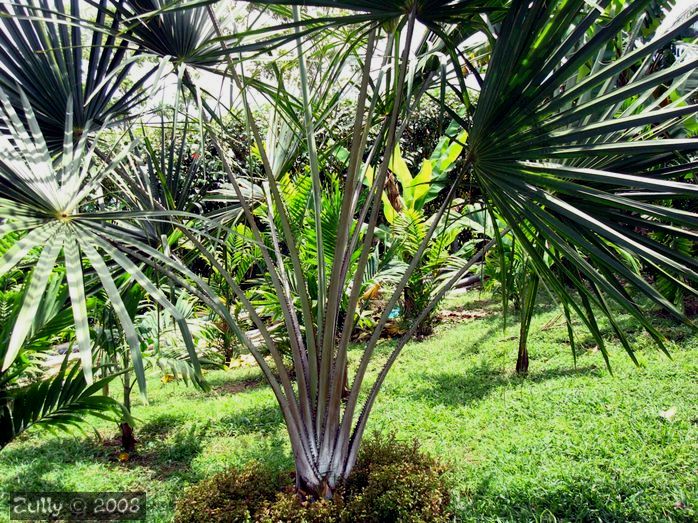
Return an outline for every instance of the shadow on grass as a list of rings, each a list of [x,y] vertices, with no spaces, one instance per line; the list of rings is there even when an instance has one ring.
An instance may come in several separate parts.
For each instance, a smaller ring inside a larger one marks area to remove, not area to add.
[[[150,419],[142,425],[135,427],[135,434],[138,441],[136,449],[124,462],[120,461],[121,448],[118,437],[101,440],[84,438],[80,439],[55,438],[48,439],[29,449],[24,445],[13,446],[3,449],[2,455],[3,461],[23,464],[16,476],[2,480],[5,487],[20,490],[45,490],[61,491],[71,488],[55,480],[45,481],[43,477],[65,467],[83,463],[88,464],[99,463],[108,466],[130,469],[144,468],[152,471],[154,477],[159,479],[176,478],[188,481],[200,480],[192,469],[192,463],[201,453],[208,435],[212,428],[210,423],[193,424],[184,416],[164,414]],[[278,447],[282,458],[284,445],[273,442],[267,443],[268,434],[276,430],[283,421],[278,409],[274,407],[259,407],[232,413],[220,419],[213,431],[231,435],[245,434],[258,432],[264,434],[264,445],[260,446],[249,459],[261,461]],[[116,425],[110,434],[117,435]],[[31,459],[26,458],[31,453]]]
[[[245,447],[244,450],[238,450],[238,455],[242,464],[257,463],[261,464],[269,470],[276,472],[287,472],[291,473],[294,469],[293,459],[291,455],[286,432],[279,431],[275,434],[270,434],[259,440],[257,444]]]
[[[12,477],[2,478],[2,485],[7,489],[34,491],[65,491],[73,487],[54,480],[45,481],[44,476],[55,472],[66,466],[97,463],[103,466],[130,469],[144,468],[151,471],[155,479],[179,479],[190,483],[202,479],[192,468],[192,463],[202,452],[209,434],[225,435],[260,434],[260,443],[245,449],[244,461],[264,461],[270,460],[286,468],[292,465],[284,444],[283,433],[278,431],[283,422],[280,412],[275,406],[248,409],[225,416],[215,422],[215,427],[209,422],[192,424],[183,416],[164,414],[150,419],[141,426],[136,426],[135,433],[138,443],[135,451],[125,460],[120,460],[121,449],[118,437],[101,440],[85,438],[50,438],[30,448],[25,445],[10,446],[2,450],[2,459],[8,463],[15,462],[23,465],[18,473]],[[114,426],[113,436],[118,432]]]
[[[517,386],[551,380],[583,375],[603,375],[595,365],[573,368],[552,369],[536,372],[531,372],[526,376],[521,376],[486,365],[482,365],[461,373],[450,372],[430,375],[421,379],[426,385],[420,388],[414,388],[408,395],[413,399],[426,402],[431,405],[441,405],[460,406],[479,401],[487,397],[495,390],[502,387]]]
[[[94,446],[86,440],[63,438],[52,438],[39,445],[28,448],[24,445],[11,445],[3,449],[1,457],[5,462],[22,464],[17,473],[10,476],[3,477],[1,481],[2,490],[13,491],[52,491],[59,492],[70,490],[74,486],[66,485],[55,477],[48,481],[45,476],[63,467],[83,463],[93,463],[95,459]]]
[[[223,372],[218,372],[206,376],[207,383],[209,384],[214,391],[222,390],[223,391],[229,387],[245,383],[258,383],[263,384],[264,382],[263,376],[260,370],[255,366],[245,369],[242,375],[236,374],[231,371]]]
[[[259,446],[259,455],[250,455],[249,460],[263,460],[275,446],[282,448],[284,446],[266,442],[269,438],[273,439],[276,432],[283,423],[283,418],[277,406],[272,405],[249,408],[232,412],[214,421],[203,424],[190,424],[185,417],[162,415],[149,421],[141,428],[138,448],[128,465],[144,466],[154,471],[157,477],[164,478],[176,477],[189,481],[195,481],[199,479],[192,470],[191,464],[202,451],[207,438],[211,436],[236,436],[248,434],[259,434],[264,444]]]
[[[191,466],[192,462],[202,451],[208,425],[193,425],[173,432],[167,438],[161,439],[157,437],[150,439],[141,436],[136,452],[123,465],[127,467],[145,467],[153,471],[156,478],[163,479],[173,477],[189,480],[195,479]]]
[[[284,421],[280,410],[277,405],[267,405],[269,406],[256,407],[233,412],[219,419],[216,423],[218,433],[223,435],[232,436],[256,433],[269,434],[275,432]]]
[[[144,439],[161,438],[166,436],[182,426],[186,421],[186,417],[180,415],[166,414],[162,414],[148,419],[149,420],[141,425],[136,427],[136,430],[140,439]]]
[[[479,354],[487,342],[492,342],[495,334],[503,332],[504,323],[501,317],[489,320],[484,320],[489,324],[484,332],[473,341],[468,343],[467,348],[462,349],[462,354]]]
[[[654,490],[655,486],[641,481],[625,482],[596,481],[590,478],[569,477],[555,486],[549,485],[544,489],[532,484],[528,490],[525,486],[516,486],[502,491],[485,480],[466,496],[456,500],[454,509],[458,520],[499,521],[525,521],[552,522],[565,521],[584,522],[601,521],[606,522],[649,521],[694,521],[692,510],[688,510],[678,495],[675,499],[668,499],[665,504],[648,505],[650,498],[644,493]]]

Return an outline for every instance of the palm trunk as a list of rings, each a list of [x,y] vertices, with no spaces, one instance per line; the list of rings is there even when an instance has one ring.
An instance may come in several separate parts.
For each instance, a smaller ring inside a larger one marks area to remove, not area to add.
[[[309,472],[305,466],[296,464],[296,489],[299,495],[310,500],[332,499],[336,490],[336,482],[332,482],[328,476],[318,477],[314,474]]]
[[[126,452],[132,452],[135,450],[136,442],[133,429],[128,422],[122,421],[119,425],[121,436],[121,443],[122,449]],[[127,372],[123,377],[123,394],[124,398],[123,402],[126,409],[130,412],[131,406],[130,396],[132,388],[130,381],[130,373]]]
[[[523,333],[519,339],[519,348],[517,360],[516,365],[516,370],[517,374],[523,375],[528,373],[529,365],[529,359],[527,347],[527,337]]]
[[[526,270],[526,281],[523,299],[521,301],[520,316],[521,322],[519,340],[519,348],[516,366],[516,370],[517,374],[522,375],[527,374],[529,367],[529,359],[527,343],[536,300],[539,283],[539,277],[536,272],[527,267]]]
[[[136,441],[133,430],[129,423],[123,422],[119,425],[121,433],[121,445],[123,450],[127,452],[133,452],[135,449]]]
[[[429,301],[428,296],[425,301],[422,296],[418,296],[420,292],[425,292],[422,290],[415,290],[410,284],[404,288],[404,307],[403,316],[407,325],[412,324],[422,311],[421,305],[425,302]],[[423,321],[419,323],[416,333],[416,337],[425,337],[433,334],[434,328],[431,313]]]
[[[226,367],[230,366],[235,355],[235,352],[233,346],[233,341],[232,337],[227,329],[223,333],[223,348],[224,364]]]

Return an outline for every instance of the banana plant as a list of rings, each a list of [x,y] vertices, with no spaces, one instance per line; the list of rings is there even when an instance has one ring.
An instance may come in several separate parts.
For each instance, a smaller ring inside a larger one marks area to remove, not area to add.
[[[389,227],[381,231],[381,239],[390,246],[389,251],[403,263],[408,263],[419,249],[433,217],[425,215],[425,206],[436,198],[444,187],[449,173],[462,153],[467,135],[465,131],[456,132],[453,140],[446,136],[441,138],[430,158],[423,161],[419,173],[413,177],[401,153],[400,147],[396,146],[390,162],[386,188],[382,196],[384,217]],[[439,275],[451,262],[451,247],[458,237],[472,222],[467,215],[472,209],[461,203],[450,208],[447,216],[435,231],[423,256],[405,288],[401,314],[402,322],[409,326],[429,302],[439,286]],[[422,321],[417,334],[423,337],[433,332],[433,314]],[[373,168],[367,167],[365,183],[370,187],[373,182]],[[462,215],[460,208],[465,208],[466,217]]]
[[[465,142],[467,138],[467,131],[456,132],[454,137],[445,136],[440,139],[435,149],[429,158],[422,161],[419,172],[413,177],[403,156],[399,145],[395,147],[388,168],[390,172],[386,185],[386,189],[382,197],[384,218],[389,224],[393,224],[400,213],[404,210],[413,213],[420,213],[427,204],[435,199],[447,184],[448,175],[463,152]],[[371,166],[367,166],[365,184],[370,187],[373,183],[374,175],[374,170]]]

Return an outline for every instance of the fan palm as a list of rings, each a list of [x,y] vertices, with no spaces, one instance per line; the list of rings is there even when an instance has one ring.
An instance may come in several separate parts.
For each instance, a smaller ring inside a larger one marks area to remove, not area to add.
[[[116,122],[130,115],[130,111],[146,98],[147,94],[143,88],[155,70],[152,66],[140,73],[139,77],[127,85],[135,54],[126,41],[117,36],[120,31],[120,17],[107,18],[107,0],[97,2],[97,14],[92,26],[89,46],[83,40],[85,31],[80,22],[80,2],[71,0],[69,10],[60,2],[28,0],[22,3],[0,2],[0,85],[18,113],[23,114],[22,91],[28,99],[50,152],[60,151],[64,140],[64,122],[69,100],[72,105],[73,131],[77,139],[90,122],[94,127]],[[88,56],[84,59],[85,49]]]
[[[471,162],[483,193],[516,234],[543,280],[569,308],[575,311],[595,335],[601,348],[605,347],[595,325],[591,304],[609,313],[606,298],[611,298],[639,321],[662,346],[662,340],[628,290],[632,288],[682,318],[670,302],[622,261],[626,252],[674,279],[696,282],[696,261],[664,246],[638,230],[672,230],[674,235],[696,239],[696,216],[666,206],[663,202],[670,197],[694,199],[698,193],[697,186],[680,181],[696,167],[692,162],[681,163],[681,154],[698,149],[696,139],[659,139],[664,131],[696,113],[697,107],[682,99],[666,104],[662,103],[682,79],[695,70],[698,60],[692,58],[653,73],[648,69],[654,54],[698,19],[695,15],[667,33],[642,44],[631,38],[620,55],[605,63],[608,47],[627,26],[632,31],[642,23],[645,2],[632,2],[604,25],[597,24],[602,13],[595,9],[586,11],[582,1],[550,4],[514,2],[497,41],[470,131]],[[565,277],[582,298],[581,305],[544,262],[542,252],[556,260],[564,258]],[[623,333],[616,329],[628,352],[632,352]],[[525,36],[513,27],[526,27]]]
[[[25,231],[25,235],[0,257],[0,275],[12,270],[33,248],[41,251],[31,276],[2,364],[2,370],[7,369],[16,358],[28,334],[32,318],[38,310],[50,276],[62,252],[84,376],[88,384],[92,382],[92,358],[84,281],[83,260],[88,262],[105,288],[124,329],[129,344],[141,391],[145,392],[145,380],[139,342],[111,274],[108,260],[127,272],[144,286],[155,300],[170,310],[179,323],[192,360],[197,365],[196,353],[186,324],[174,305],[164,295],[122,251],[123,247],[115,247],[116,242],[142,244],[136,229],[129,229],[106,218],[98,211],[82,210],[97,207],[95,192],[129,152],[129,145],[118,152],[110,163],[97,167],[94,162],[97,140],[88,146],[89,128],[85,130],[77,145],[73,146],[73,119],[71,98],[65,116],[65,135],[62,155],[57,161],[52,160],[48,148],[28,99],[20,92],[26,124],[22,122],[7,96],[0,90],[0,119],[10,132],[0,136],[0,185],[5,189],[0,201],[0,211],[6,221],[0,225],[0,236],[15,231]]]
[[[317,2],[312,4],[360,11],[316,20],[302,16],[297,2],[291,2],[294,22],[271,28],[283,32],[278,40],[259,38],[265,31],[246,33],[253,43],[233,47],[209,4],[204,6],[227,69],[222,71],[242,94],[248,125],[265,170],[259,182],[264,198],[249,198],[249,178],[232,166],[226,154],[226,136],[216,124],[205,121],[236,200],[280,305],[296,378],[295,385],[269,328],[218,254],[228,235],[213,236],[211,225],[224,230],[228,225],[200,216],[201,225],[174,219],[191,214],[162,211],[91,213],[76,206],[114,167],[118,160],[89,174],[67,167],[87,153],[74,152],[72,140],[65,140],[63,159],[54,169],[33,125],[29,133],[6,106],[6,121],[13,139],[4,138],[0,178],[9,191],[0,201],[3,231],[31,229],[14,253],[0,261],[0,274],[31,247],[51,237],[36,266],[32,283],[34,295],[40,295],[45,277],[63,248],[70,274],[80,275],[78,245],[109,291],[114,288],[103,255],[121,267],[174,314],[172,306],[132,259],[156,268],[219,314],[257,360],[282,410],[291,441],[298,489],[313,497],[331,497],[336,486],[352,471],[369,416],[386,376],[405,345],[447,291],[505,232],[500,230],[433,295],[391,351],[370,387],[364,383],[382,330],[470,172],[489,209],[501,216],[523,245],[537,273],[570,311],[577,313],[603,346],[593,311],[607,314],[630,354],[631,348],[613,319],[609,298],[636,317],[659,343],[663,340],[643,313],[639,295],[685,319],[662,294],[624,263],[629,255],[638,258],[690,292],[694,292],[696,261],[642,233],[648,229],[696,240],[697,215],[664,205],[665,199],[696,198],[697,188],[679,180],[696,168],[685,156],[698,149],[695,139],[666,139],[663,135],[697,111],[684,97],[664,103],[698,64],[691,57],[660,70],[650,70],[653,55],[696,21],[695,15],[654,40],[643,40],[640,31],[648,2],[598,2],[592,6],[584,0],[515,0],[508,6],[497,35],[476,106],[464,96],[473,120],[462,118],[459,106],[449,110],[467,131],[465,167],[449,176],[448,191],[415,250],[365,345],[344,401],[343,378],[363,283],[370,266],[392,154],[406,121],[431,83],[425,80],[415,93],[410,56],[418,20],[437,35],[457,23],[466,26],[495,4],[490,2]],[[311,186],[307,204],[315,235],[317,273],[306,274],[290,209],[269,158],[248,97],[249,84],[231,53],[272,48],[281,42],[296,42],[301,117],[294,119],[305,142]],[[327,259],[322,163],[316,139],[318,122],[304,36],[328,25],[363,26],[366,45],[359,62],[355,112],[330,263]],[[135,220],[169,219],[220,275],[264,341],[271,358],[270,364],[212,289],[181,262],[145,244],[126,224]],[[568,287],[552,274],[541,253],[551,257],[564,273]],[[83,317],[78,282],[71,275],[77,321]],[[24,335],[22,325],[15,327],[14,353]],[[379,122],[375,143],[367,144],[373,121]],[[368,165],[375,173],[367,190],[363,185]],[[260,205],[266,205],[266,222],[258,220]],[[459,69],[456,49],[451,51],[452,68]],[[76,149],[91,151],[86,138]],[[159,54],[177,56],[175,47]],[[628,42],[616,53],[619,40]]]
[[[156,56],[172,58],[175,64],[188,64],[202,67],[216,65],[221,61],[223,53],[220,46],[215,40],[215,34],[212,22],[209,18],[206,8],[199,4],[213,3],[211,0],[200,2],[187,2],[183,7],[180,3],[167,0],[111,0],[114,12],[113,19],[123,18],[128,28],[123,32],[123,36],[143,50]],[[103,13],[107,10],[105,5],[101,5],[99,11]]]

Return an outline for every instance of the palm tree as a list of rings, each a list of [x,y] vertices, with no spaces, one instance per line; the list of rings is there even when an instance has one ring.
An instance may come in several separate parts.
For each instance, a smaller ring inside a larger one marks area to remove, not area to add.
[[[113,287],[105,257],[131,274],[162,306],[174,307],[146,277],[143,268],[150,266],[212,308],[256,359],[276,396],[285,420],[296,465],[297,489],[312,498],[331,497],[337,485],[351,473],[371,411],[388,372],[404,347],[443,296],[507,231],[501,230],[439,288],[398,341],[371,383],[366,378],[387,320],[464,183],[476,185],[488,210],[501,216],[526,251],[533,268],[564,306],[566,313],[580,318],[608,357],[595,317],[606,315],[632,358],[632,348],[613,318],[611,302],[634,316],[663,349],[663,338],[644,313],[646,299],[688,322],[678,309],[624,260],[633,256],[690,292],[695,292],[696,261],[654,239],[645,231],[663,232],[696,241],[697,214],[665,205],[668,199],[695,199],[698,188],[682,179],[694,171],[697,140],[667,137],[697,112],[689,96],[673,96],[698,65],[690,56],[664,68],[653,68],[653,57],[698,20],[694,14],[664,34],[645,39],[640,33],[649,1],[588,3],[584,0],[523,1],[447,0],[252,2],[290,21],[228,35],[211,2],[151,2],[118,33],[144,54],[180,57],[174,62],[184,87],[197,98],[202,118],[254,241],[279,303],[293,362],[294,384],[276,340],[237,280],[219,261],[224,236],[211,233],[231,226],[192,212],[118,209],[98,213],[81,204],[87,194],[116,172],[119,156],[93,174],[77,168],[99,143],[84,130],[76,147],[66,138],[63,153],[52,160],[32,119],[31,99],[22,102],[28,129],[19,121],[9,102],[3,102],[7,137],[1,140],[0,185],[10,188],[0,199],[1,233],[23,229],[28,239],[9,258],[0,260],[1,273],[53,234],[37,265],[33,293],[21,312],[27,316],[40,298],[45,273],[54,265],[63,247],[70,274],[80,275],[83,262],[92,265],[109,293]],[[378,227],[391,155],[410,116],[424,95],[439,87],[451,89],[463,104],[443,108],[467,132],[465,167],[449,176],[448,191],[391,295],[351,375],[348,398],[343,399],[344,374],[364,278]],[[278,85],[278,108],[288,113],[304,146],[312,187],[306,203],[313,214],[317,247],[312,297],[286,201],[266,152],[251,98],[255,83],[244,74],[245,58],[276,49],[295,54],[296,75],[283,79],[298,86],[297,104],[289,104],[283,85]],[[324,31],[351,26],[355,51],[345,61],[356,101],[331,264],[324,253],[322,146],[317,140],[319,121],[315,93],[323,90],[323,77],[305,60],[309,49]],[[235,86],[265,172],[257,181],[264,197],[249,198],[247,172],[227,158],[227,138],[218,123],[221,119],[189,72],[197,67],[215,71]],[[219,274],[262,338],[271,364],[207,283],[172,254],[147,244],[132,233],[134,221],[171,221]],[[455,45],[478,30],[486,31],[494,47],[486,69],[477,71]],[[175,17],[176,38],[171,42],[144,28],[161,28],[165,17]],[[84,321],[77,276],[69,276],[77,324]],[[146,2],[114,2],[114,9],[97,6],[109,16],[124,16],[123,6],[142,9]],[[449,66],[439,69],[431,59],[434,39],[448,49],[439,55]],[[5,366],[17,355],[24,335],[19,325]],[[344,9],[315,17],[300,9],[309,6]],[[475,76],[481,90],[476,98],[466,85],[464,71]],[[363,183],[368,167],[375,171],[367,190]],[[553,258],[556,274],[541,257]],[[259,221],[260,204],[266,213],[264,224]],[[181,42],[194,42],[183,54]],[[562,269],[566,281],[555,276]]]

